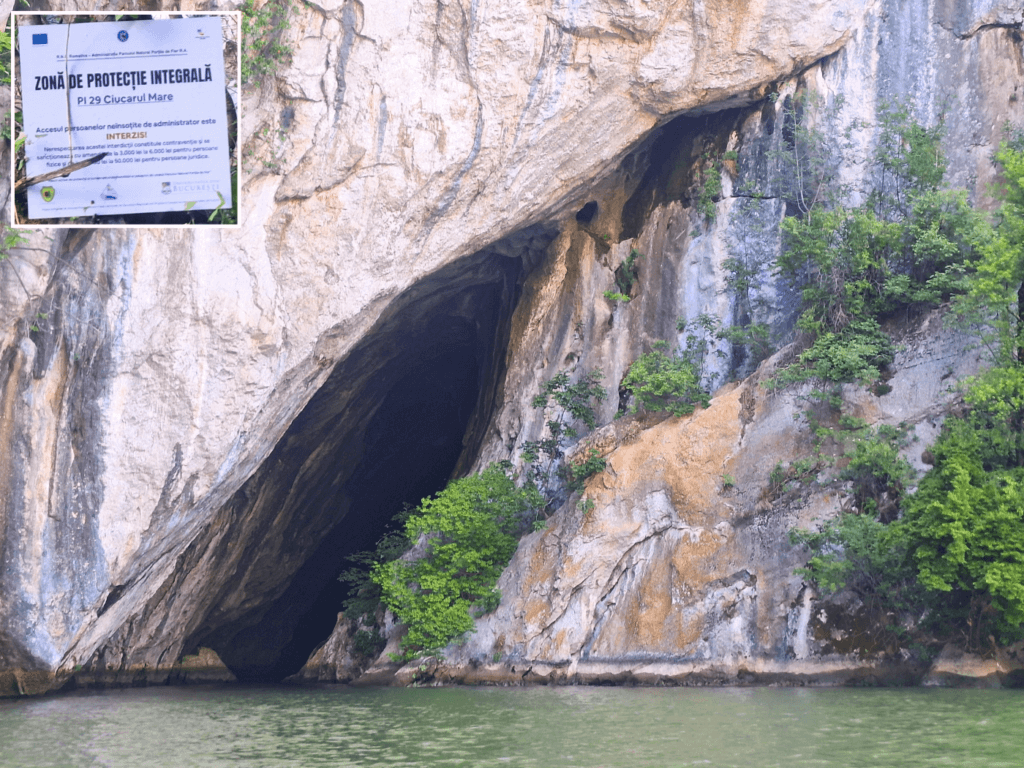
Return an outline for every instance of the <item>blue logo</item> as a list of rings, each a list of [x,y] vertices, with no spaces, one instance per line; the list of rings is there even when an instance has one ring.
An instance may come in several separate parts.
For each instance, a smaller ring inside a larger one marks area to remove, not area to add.
[[[41,34],[32,34],[32,45],[44,45],[48,43],[47,33]]]
[[[124,42],[128,40],[128,33],[123,30],[119,31],[117,36],[120,41]]]

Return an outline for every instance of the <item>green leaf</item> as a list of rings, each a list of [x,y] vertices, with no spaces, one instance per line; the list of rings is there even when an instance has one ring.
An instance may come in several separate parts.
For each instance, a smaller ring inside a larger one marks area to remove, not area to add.
[[[217,212],[225,205],[225,199],[218,189],[217,194],[220,202],[216,208],[212,210],[208,218],[208,222],[212,220]]]

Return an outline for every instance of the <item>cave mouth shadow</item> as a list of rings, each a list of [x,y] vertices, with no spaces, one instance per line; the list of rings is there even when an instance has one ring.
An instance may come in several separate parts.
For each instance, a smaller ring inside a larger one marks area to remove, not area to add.
[[[331,634],[348,588],[336,580],[351,554],[373,548],[397,512],[442,489],[451,477],[467,472],[479,452],[495,403],[500,401],[512,317],[525,273],[541,259],[555,234],[551,228],[532,227],[421,280],[394,300],[374,327],[334,369],[328,379],[298,415],[263,464],[224,507],[228,524],[241,534],[223,547],[226,576],[201,627],[186,640],[185,649],[213,648],[241,682],[276,682],[298,671],[313,651]]]

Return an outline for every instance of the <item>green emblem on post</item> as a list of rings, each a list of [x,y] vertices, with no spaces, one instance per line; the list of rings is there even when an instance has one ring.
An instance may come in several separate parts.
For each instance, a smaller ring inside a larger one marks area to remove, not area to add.
[[[55,195],[55,189],[51,186],[46,186],[41,189],[41,195],[44,201],[48,202],[52,201]]]

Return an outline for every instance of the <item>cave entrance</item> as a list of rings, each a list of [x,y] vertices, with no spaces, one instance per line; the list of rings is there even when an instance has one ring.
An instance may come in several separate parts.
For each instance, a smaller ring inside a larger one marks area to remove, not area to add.
[[[347,590],[336,578],[350,554],[372,548],[405,502],[413,504],[443,488],[451,477],[467,471],[478,454],[504,378],[504,363],[512,316],[525,272],[542,257],[555,232],[535,226],[425,278],[393,301],[381,319],[337,367],[291,425],[267,459],[228,504],[227,517],[248,535],[232,541],[238,566],[218,592],[218,602],[185,647],[211,646],[241,681],[277,681],[297,671],[332,630]]]

